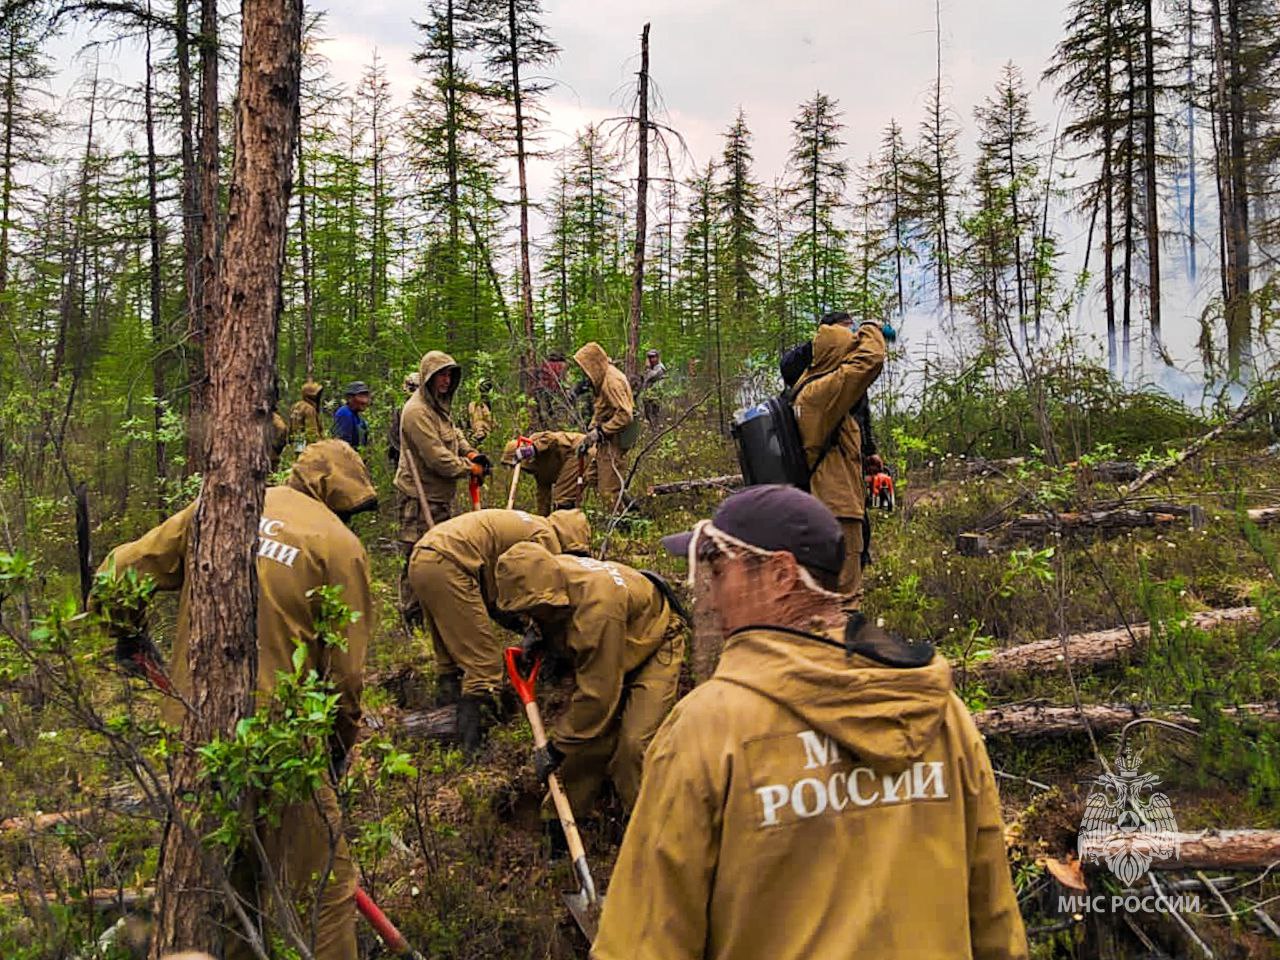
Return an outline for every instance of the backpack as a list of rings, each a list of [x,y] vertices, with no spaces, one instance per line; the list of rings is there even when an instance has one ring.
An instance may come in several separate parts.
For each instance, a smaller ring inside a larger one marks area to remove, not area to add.
[[[731,431],[737,447],[739,462],[745,485],[782,484],[809,491],[811,478],[827,455],[836,445],[843,422],[838,423],[824,445],[811,468],[808,464],[793,406],[797,390],[791,385],[778,395],[745,410],[735,417]]]

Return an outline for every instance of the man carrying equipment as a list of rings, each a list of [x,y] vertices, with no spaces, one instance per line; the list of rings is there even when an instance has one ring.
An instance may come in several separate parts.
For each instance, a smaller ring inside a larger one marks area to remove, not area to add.
[[[845,597],[845,611],[852,612],[860,606],[862,595],[862,558],[864,546],[865,491],[863,478],[861,433],[857,420],[849,412],[879,376],[886,356],[886,336],[877,322],[864,322],[855,333],[849,314],[827,314],[813,341],[813,359],[795,387],[793,409],[811,474],[810,491],[836,516],[846,536],[846,554],[838,588]]]
[[[422,608],[408,582],[408,563],[414,546],[430,527],[451,518],[458,480],[469,477],[484,478],[490,471],[489,459],[473,449],[452,419],[452,401],[462,379],[461,369],[451,356],[441,351],[430,351],[422,357],[419,369],[420,385],[405,403],[400,416],[400,455],[394,480],[399,520],[399,544],[404,561],[399,586],[400,608],[407,627],[411,629],[423,622]],[[423,512],[423,499],[429,504],[430,518]]]
[[[631,811],[639,792],[645,752],[659,726],[676,701],[678,679],[684,653],[683,622],[662,591],[649,577],[623,564],[576,556],[553,556],[537,542],[525,542],[510,549],[497,561],[497,604],[502,613],[528,617],[544,644],[571,657],[574,669],[574,693],[551,731],[547,747],[537,755],[537,772],[543,784],[557,768],[576,818],[587,817],[606,778],[611,780],[626,810]]]
[[[545,517],[554,510],[578,508],[586,489],[595,485],[597,481],[594,452],[586,452],[580,457],[577,452],[586,436],[580,433],[556,431],[539,431],[524,439],[527,443],[516,440],[508,442],[502,454],[502,464],[511,467],[521,463],[523,472],[534,476],[537,486],[537,512]]]
[[[259,530],[256,566],[258,583],[257,630],[258,643],[257,704],[270,704],[279,673],[292,674],[296,640],[306,648],[304,669],[316,671],[338,696],[337,720],[330,749],[335,772],[341,769],[360,729],[364,661],[375,613],[369,585],[367,555],[357,536],[343,524],[354,513],[376,508],[376,494],[364,464],[350,446],[336,439],[309,444],[295,463],[285,485],[267,488]],[[262,819],[256,826],[264,851],[290,904],[303,904],[302,918],[309,923],[311,904],[316,904],[316,960],[356,960],[355,911],[356,872],[343,836],[340,811],[334,789],[326,783],[310,801],[287,807],[276,824]],[[189,585],[185,570],[194,503],[135,541],[116,548],[103,564],[102,571],[116,576],[130,569],[154,579],[157,589],[181,592],[172,659],[172,684],[189,699]],[[341,599],[358,617],[345,628],[345,649],[323,643],[313,624],[320,600],[309,593],[323,586],[341,587]],[[143,620],[122,623],[109,617],[119,660],[128,664],[139,647],[149,647]],[[242,894],[258,907],[261,923],[268,924],[280,905],[268,904],[269,885],[249,883]],[[166,721],[181,724],[183,702],[171,697],[162,704]],[[246,850],[241,854],[248,877],[259,872],[258,857]],[[228,949],[228,957],[251,957],[248,946],[236,938]]]
[[[781,960],[840,957],[894,960],[951,957],[979,960],[1026,960],[1028,948],[1006,858],[999,797],[983,742],[966,707],[952,691],[950,668],[929,644],[904,642],[844,611],[834,588],[843,565],[845,538],[835,518],[813,497],[792,487],[757,486],[732,496],[691,532],[664,539],[669,550],[690,557],[692,579],[705,586],[705,612],[719,618],[724,648],[714,675],[677,705],[648,749],[641,792],[613,873],[592,955],[595,960],[681,960],[765,957]]]
[[[300,453],[306,444],[317,442],[325,435],[321,425],[320,412],[323,386],[313,381],[308,381],[301,387],[301,399],[294,404],[290,411],[290,433],[295,445],[296,452]]]
[[[574,359],[587,377],[594,398],[593,415],[580,451],[596,447],[598,486],[602,507],[611,512],[615,511],[622,498],[625,467],[620,436],[634,421],[634,399],[626,376],[614,366],[601,346],[592,340],[575,352]]]
[[[514,545],[528,541],[539,543],[550,553],[589,551],[591,530],[582,511],[558,511],[547,518],[535,517],[523,511],[487,509],[463,514],[435,526],[418,541],[412,552],[408,567],[409,582],[431,624],[441,703],[457,699],[459,731],[464,751],[472,756],[479,751],[485,729],[500,711],[498,699],[504,684],[503,645],[491,622],[497,595],[494,577],[499,557]]]

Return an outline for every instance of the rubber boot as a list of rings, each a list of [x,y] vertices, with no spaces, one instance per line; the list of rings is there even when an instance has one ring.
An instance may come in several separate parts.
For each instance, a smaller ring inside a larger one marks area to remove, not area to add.
[[[467,759],[473,759],[480,753],[484,738],[483,707],[483,699],[468,695],[461,695],[457,702],[457,716],[460,746]]]
[[[548,859],[551,863],[568,859],[569,854],[567,840],[562,825],[558,819],[547,819],[542,821],[544,843],[546,844]]]
[[[437,706],[445,706],[458,703],[461,695],[461,674],[457,672],[448,672],[438,676],[436,680],[434,697]]]

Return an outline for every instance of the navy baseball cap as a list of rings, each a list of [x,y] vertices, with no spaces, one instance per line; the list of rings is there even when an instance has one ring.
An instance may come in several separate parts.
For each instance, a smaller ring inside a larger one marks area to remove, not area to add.
[[[711,520],[712,526],[730,536],[767,552],[790,552],[803,567],[837,576],[845,563],[846,545],[840,525],[827,507],[810,494],[796,488],[782,485],[761,485],[750,487],[727,498],[719,505]],[[694,532],[687,531],[662,538],[663,547],[675,555],[686,555]]]

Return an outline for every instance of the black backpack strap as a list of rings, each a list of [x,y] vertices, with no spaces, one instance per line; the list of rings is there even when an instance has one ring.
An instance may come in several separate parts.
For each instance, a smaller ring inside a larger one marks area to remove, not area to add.
[[[639,570],[642,575],[651,582],[674,612],[688,624],[692,624],[692,619],[669,583],[659,574],[650,570]]]

